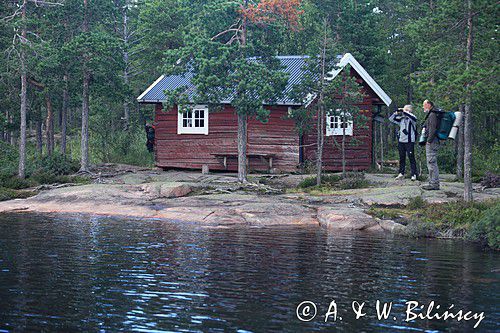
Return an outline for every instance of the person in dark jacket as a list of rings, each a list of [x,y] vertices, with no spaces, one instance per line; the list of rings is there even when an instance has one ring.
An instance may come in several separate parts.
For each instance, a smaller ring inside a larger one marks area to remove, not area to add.
[[[146,145],[149,152],[153,152],[154,151],[155,131],[155,126],[148,123],[146,123],[145,126],[146,135],[147,139]]]
[[[399,173],[396,179],[400,179],[404,178],[406,163],[406,156],[407,154],[410,162],[411,176],[411,180],[414,181],[417,179],[417,169],[414,151],[414,147],[416,139],[416,124],[417,118],[412,112],[413,110],[412,105],[405,105],[403,109],[399,109],[389,117],[389,121],[399,125],[398,138],[399,162]]]
[[[440,145],[440,141],[437,136],[437,132],[439,128],[440,115],[439,114],[440,111],[435,108],[434,103],[426,99],[423,103],[424,112],[427,113],[424,125],[424,129],[427,136],[425,144],[426,148],[426,154],[427,166],[429,173],[429,184],[422,186],[422,189],[427,190],[439,190],[440,188],[439,173],[437,161],[437,157]]]

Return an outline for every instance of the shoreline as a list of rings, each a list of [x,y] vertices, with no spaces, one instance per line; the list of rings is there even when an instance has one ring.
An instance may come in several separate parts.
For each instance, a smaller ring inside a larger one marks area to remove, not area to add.
[[[366,188],[334,191],[329,194],[310,194],[296,190],[298,183],[309,175],[252,175],[253,184],[240,185],[233,174],[216,174],[202,175],[195,172],[144,170],[135,170],[100,180],[93,184],[69,186],[62,186],[40,191],[37,195],[24,199],[17,199],[0,202],[0,213],[88,214],[98,216],[108,216],[172,220],[188,223],[218,227],[234,225],[266,226],[279,225],[318,225],[333,231],[359,230],[373,232],[396,233],[408,234],[407,219],[381,217],[372,212],[381,207],[406,207],[415,198],[420,198],[430,205],[439,205],[457,201],[463,184],[444,181],[441,191],[422,192],[418,182],[392,180],[392,175],[376,174],[365,174],[372,186]],[[478,201],[496,200],[500,199],[500,189],[490,189],[476,194]]]

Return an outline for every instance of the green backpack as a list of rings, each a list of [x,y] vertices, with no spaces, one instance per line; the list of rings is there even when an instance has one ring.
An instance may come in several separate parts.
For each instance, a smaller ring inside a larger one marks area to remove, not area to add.
[[[441,140],[445,140],[449,138],[448,137],[455,121],[456,117],[455,113],[454,112],[450,112],[444,111],[439,109],[437,113],[439,121],[438,128],[436,133],[437,137]]]

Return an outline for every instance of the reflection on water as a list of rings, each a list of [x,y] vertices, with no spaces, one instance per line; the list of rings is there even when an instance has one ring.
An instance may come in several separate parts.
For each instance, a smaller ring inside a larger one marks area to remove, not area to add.
[[[332,235],[320,228],[308,227],[254,228],[247,227],[211,228],[158,221],[87,217],[49,217],[21,215],[4,216],[0,217],[0,332],[13,330],[78,331],[118,330],[146,332],[166,331],[187,332],[309,332],[313,331],[378,332],[409,330],[424,331],[469,331],[474,323],[429,321],[404,322],[404,304],[408,299],[426,303],[433,300],[442,305],[485,313],[486,318],[479,327],[483,332],[500,330],[500,290],[499,283],[500,254],[491,252],[483,252],[472,245],[457,241],[421,240],[363,234]],[[366,301],[372,308],[376,299],[394,302],[393,313],[398,320],[377,321],[374,310],[356,321],[350,307],[351,300]],[[301,322],[296,318],[295,307],[304,300],[316,302],[320,316],[309,322]],[[331,300],[336,300],[342,321],[324,323],[324,315]]]

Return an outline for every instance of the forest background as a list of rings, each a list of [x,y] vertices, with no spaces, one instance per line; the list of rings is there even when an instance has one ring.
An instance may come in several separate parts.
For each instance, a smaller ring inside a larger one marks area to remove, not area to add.
[[[49,181],[53,178],[81,169],[86,170],[90,164],[109,162],[153,166],[153,155],[146,150],[144,123],[153,119],[153,106],[137,105],[136,97],[152,82],[172,66],[169,54],[186,46],[192,32],[232,24],[229,11],[238,12],[245,1],[127,0],[1,0],[0,5],[0,187],[19,188]],[[468,109],[471,122],[470,138],[472,143],[472,178],[477,181],[487,173],[499,175],[500,145],[498,138],[498,15],[499,4],[490,1],[426,0],[328,0],[290,0],[287,5],[294,5],[300,14],[294,28],[266,23],[261,29],[272,30],[272,38],[266,41],[276,55],[313,55],[319,53],[318,44],[325,32],[325,21],[331,38],[332,47],[339,55],[350,51],[393,99],[393,106],[382,110],[386,119],[396,105],[413,104],[421,120],[421,104],[424,99],[431,99],[441,108],[452,111]],[[442,170],[463,177],[463,136],[448,142],[440,154],[439,162]],[[397,152],[396,128],[385,120],[377,135],[376,145],[377,159],[395,159]],[[419,148],[419,162],[425,173],[424,156]],[[273,6],[287,1],[262,0]]]

